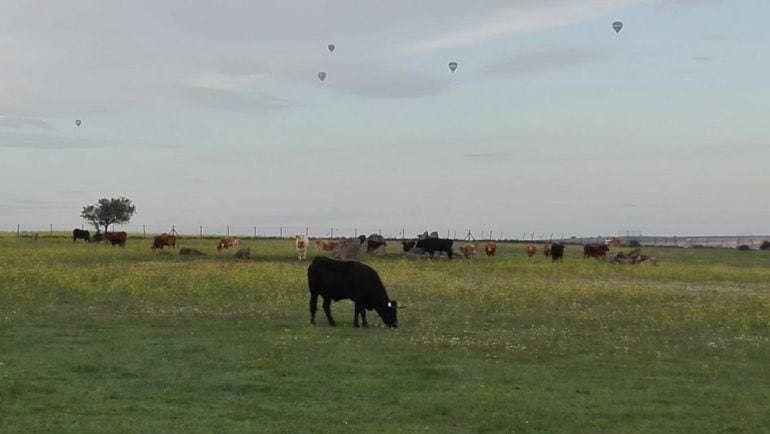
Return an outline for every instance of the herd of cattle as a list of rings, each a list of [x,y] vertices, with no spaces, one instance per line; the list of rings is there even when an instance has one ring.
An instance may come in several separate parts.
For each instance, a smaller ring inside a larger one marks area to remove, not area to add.
[[[331,258],[344,261],[355,260],[360,253],[370,254],[374,256],[385,256],[386,241],[381,235],[373,234],[368,237],[364,235],[348,239],[314,239],[314,244],[319,252],[331,252]],[[439,238],[437,232],[429,234],[425,233],[416,239],[401,242],[403,252],[409,256],[430,258],[441,257],[452,259],[454,255],[454,240]],[[88,230],[74,229],[72,233],[73,242],[80,240],[87,242],[97,242],[124,247],[128,237],[125,231],[98,233],[92,236]],[[609,248],[608,244],[592,243],[583,246],[583,258],[606,258]],[[151,250],[177,247],[177,235],[164,233],[153,238]],[[545,257],[549,257],[554,261],[562,261],[565,245],[559,241],[541,246]],[[306,260],[311,240],[305,235],[296,235],[295,240],[295,248],[298,260]],[[216,248],[219,253],[224,249],[239,247],[239,238],[234,236],[224,236],[219,239]],[[463,259],[472,259],[479,248],[479,242],[473,242],[458,246]],[[485,256],[494,257],[497,250],[497,243],[489,240],[484,247]],[[181,248],[180,255],[201,255],[206,253],[190,248]],[[538,246],[529,243],[524,250],[530,258],[537,254]],[[249,250],[241,249],[236,253],[236,257],[248,257]]]
[[[362,326],[367,327],[366,311],[375,310],[388,328],[398,327],[397,310],[401,308],[395,300],[391,300],[377,272],[371,267],[356,260],[361,253],[384,257],[387,242],[381,235],[373,235],[340,240],[318,239],[313,242],[319,252],[330,252],[330,256],[317,255],[307,269],[309,294],[310,324],[315,324],[318,296],[323,298],[322,306],[330,326],[337,326],[331,312],[331,302],[348,299],[354,303],[354,327]],[[436,232],[422,234],[415,239],[401,242],[403,252],[408,256],[429,258],[444,257],[450,260],[454,257],[454,241],[450,239],[441,239]],[[73,242],[81,239],[87,242],[99,242],[125,247],[127,236],[126,232],[112,232],[98,233],[93,236],[87,230],[73,229]],[[583,258],[606,258],[609,248],[607,244],[596,243],[583,245]],[[555,262],[562,260],[566,246],[559,241],[541,246],[545,257],[549,257]],[[164,233],[153,238],[151,249],[177,248],[177,235]],[[294,244],[298,260],[306,261],[310,240],[306,235],[296,235]],[[638,250],[628,254],[619,253],[613,261],[617,263],[642,263],[651,259],[639,254]],[[238,238],[233,236],[221,237],[216,247],[218,252],[239,246]],[[476,241],[458,246],[463,258],[472,259],[480,245]],[[487,257],[495,257],[497,250],[497,243],[490,241],[483,247]],[[178,250],[183,255],[206,255],[199,250],[185,247]],[[250,248],[238,250],[235,254],[236,259],[249,259]],[[531,258],[537,254],[538,246],[529,243],[526,247],[526,254]]]

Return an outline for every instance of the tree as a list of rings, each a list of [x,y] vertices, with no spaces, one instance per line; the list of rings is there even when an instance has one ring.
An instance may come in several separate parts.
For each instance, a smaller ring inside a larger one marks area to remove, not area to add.
[[[104,227],[106,233],[110,225],[115,224],[123,224],[128,223],[136,211],[136,207],[132,203],[130,199],[123,197],[117,198],[100,198],[97,203],[93,205],[84,206],[81,213],[81,217],[95,227],[97,232],[100,232],[100,228]]]

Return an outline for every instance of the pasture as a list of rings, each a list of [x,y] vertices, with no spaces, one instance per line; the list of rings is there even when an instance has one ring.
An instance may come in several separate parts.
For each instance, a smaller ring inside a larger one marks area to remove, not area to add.
[[[217,253],[215,240],[180,239],[179,246],[202,249],[208,256],[184,257],[172,251],[151,252],[151,239],[129,238],[126,248],[74,243],[68,238],[17,239],[15,234],[0,234],[0,426],[4,433],[57,432],[531,432],[767,432],[770,419],[770,252],[705,249],[643,248],[643,252],[660,260],[656,267],[617,265],[583,259],[580,246],[567,246],[564,262],[556,265],[539,253],[528,259],[521,244],[498,244],[497,257],[454,261],[405,259],[395,243],[388,244],[389,257],[363,260],[379,272],[392,298],[400,302],[399,329],[387,330],[375,312],[369,313],[370,329],[353,329],[353,305],[347,300],[331,305],[339,326],[331,328],[320,311],[316,327],[309,324],[306,263],[297,262],[292,240],[240,240],[252,252],[249,260],[235,261],[232,249]]]

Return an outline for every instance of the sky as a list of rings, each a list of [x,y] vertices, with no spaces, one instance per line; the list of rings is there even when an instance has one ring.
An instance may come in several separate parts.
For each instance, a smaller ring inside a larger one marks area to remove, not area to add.
[[[769,2],[760,0],[401,0],[296,0],[288,1],[120,0],[0,0],[0,231],[80,228],[80,210],[102,197],[128,196],[138,209],[127,230],[167,231],[172,226],[187,232],[224,232],[227,225],[239,233],[310,230],[312,236],[351,231],[413,234],[425,230],[504,234],[610,235],[634,232],[649,235],[769,234],[770,93]],[[619,34],[611,28],[616,19],[625,25]],[[448,69],[450,60],[459,63],[455,73]]]

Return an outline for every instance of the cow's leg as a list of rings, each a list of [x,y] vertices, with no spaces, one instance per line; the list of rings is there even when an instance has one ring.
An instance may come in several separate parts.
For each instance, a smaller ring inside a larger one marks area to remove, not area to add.
[[[311,317],[310,323],[314,325],[315,323],[315,317],[317,309],[317,304],[318,294],[316,293],[312,293],[310,298],[309,305]]]
[[[330,308],[331,303],[332,299],[330,298],[324,298],[323,304],[323,308],[329,322],[330,326],[336,326],[336,323],[332,316]]]
[[[366,319],[366,310],[362,302],[355,302],[354,309],[354,321],[353,325],[357,328],[359,327],[359,323],[358,318],[361,317],[361,326],[368,327],[368,323]]]
[[[368,323],[366,317],[366,310],[362,303],[360,309],[361,323],[362,327],[366,328],[368,327]]]

